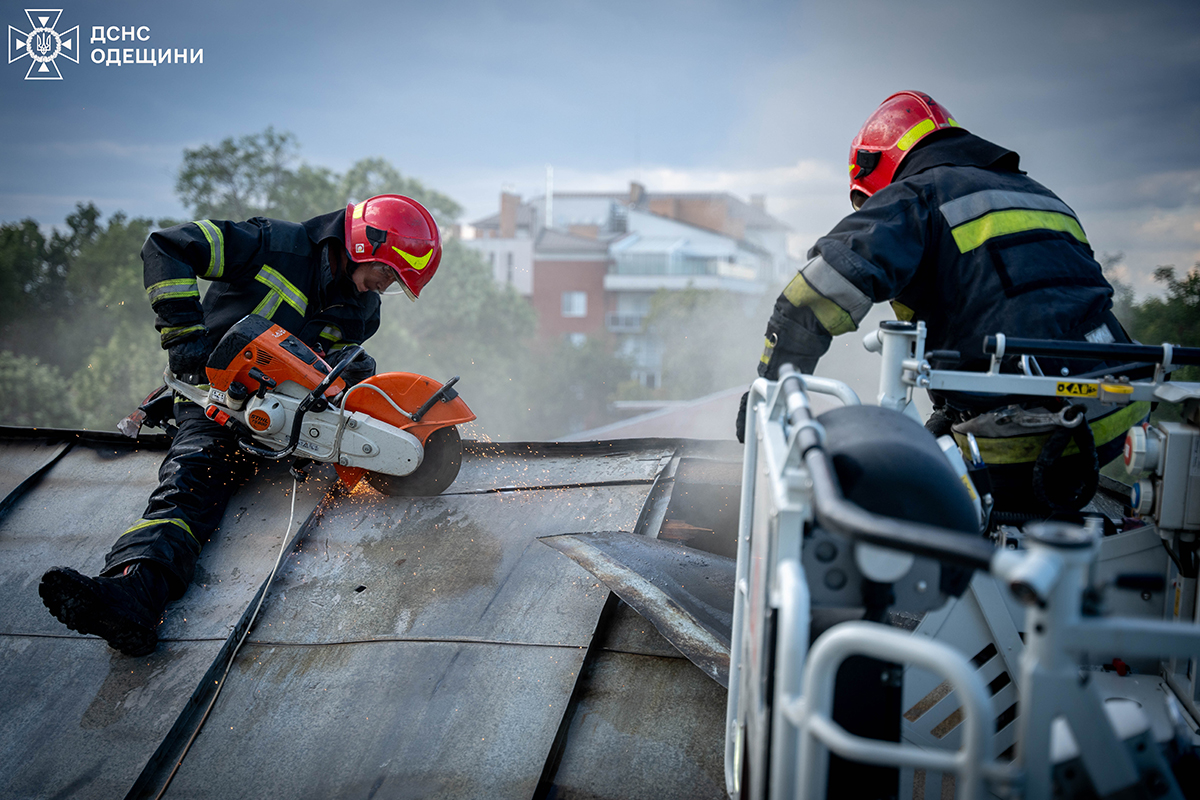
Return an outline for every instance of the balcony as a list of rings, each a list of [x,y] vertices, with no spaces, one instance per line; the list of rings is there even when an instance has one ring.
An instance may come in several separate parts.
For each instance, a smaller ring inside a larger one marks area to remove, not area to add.
[[[645,316],[638,314],[607,313],[605,318],[606,320],[606,328],[609,332],[616,333],[642,333],[644,326]]]
[[[715,258],[703,258],[684,255],[677,252],[663,253],[632,252],[618,254],[610,270],[611,274],[647,276],[698,276],[718,274],[720,260]]]

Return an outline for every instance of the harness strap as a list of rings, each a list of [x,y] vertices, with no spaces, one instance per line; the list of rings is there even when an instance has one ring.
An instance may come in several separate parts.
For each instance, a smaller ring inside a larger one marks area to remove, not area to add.
[[[1033,489],[1036,499],[1055,511],[1078,511],[1094,497],[1098,486],[1099,466],[1094,437],[1087,420],[1083,419],[1081,424],[1071,427],[1060,427],[1053,431],[1037,458],[1033,470]],[[1058,464],[1068,443],[1073,440],[1084,463],[1077,473],[1075,486],[1066,483],[1061,496],[1051,497],[1047,487],[1047,475],[1052,469],[1061,476],[1062,471]],[[1085,412],[1085,406],[1078,404],[1069,407],[1063,416],[1082,416]]]

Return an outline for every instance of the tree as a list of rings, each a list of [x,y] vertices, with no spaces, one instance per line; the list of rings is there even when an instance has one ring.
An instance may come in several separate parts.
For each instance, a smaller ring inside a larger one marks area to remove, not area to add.
[[[69,276],[70,264],[82,249],[88,246],[100,229],[98,222],[100,213],[93,204],[79,204],[66,220],[67,231],[53,231],[48,239],[33,219],[0,225],[0,332],[8,349],[56,364],[55,353],[59,346],[53,335],[55,321],[76,305],[76,298],[71,291]]]
[[[14,353],[0,355],[0,398],[7,402],[0,415],[8,423],[90,427],[109,430],[159,383],[166,360],[153,327],[153,313],[145,297],[139,252],[155,222],[114,213],[104,224],[94,204],[81,204],[67,220],[66,230],[46,237],[33,219],[0,226],[0,325]],[[441,380],[460,374],[462,392],[480,422],[464,434],[498,438],[545,438],[607,422],[607,401],[628,369],[602,341],[535,349],[536,317],[529,303],[509,286],[498,286],[478,253],[448,238],[436,282],[414,306],[397,297],[386,300],[381,330],[367,345],[382,370],[419,372]],[[268,128],[263,132],[185,151],[177,186],[181,199],[197,217],[246,218],[256,213],[301,220],[381,192],[413,196],[445,223],[461,214],[461,207],[450,198],[401,173],[384,158],[362,158],[343,175],[297,161],[298,146],[293,135]]]
[[[16,223],[6,223],[0,227],[0,318],[7,332],[11,324],[32,312],[42,311],[38,289],[47,272],[47,242],[33,219],[26,219]]]
[[[176,191],[184,205],[190,207],[197,218],[244,219],[258,215],[277,216],[286,192],[286,185],[295,176],[287,167],[295,159],[298,143],[291,133],[277,133],[272,126],[260,133],[226,138],[216,146],[204,145],[194,150],[185,149],[183,163],[176,184]]]
[[[385,299],[381,329],[366,345],[377,361],[379,370],[416,372],[444,381],[457,374],[461,378],[460,391],[479,419],[476,435],[499,439],[514,436],[527,425],[530,411],[526,373],[529,361],[529,343],[536,325],[533,308],[510,287],[498,287],[479,255],[456,240],[445,239],[442,260],[433,282],[428,286],[417,303],[411,305],[397,297]]]
[[[563,339],[546,352],[537,354],[533,361],[532,376],[528,379],[529,409],[522,431],[522,437],[534,440],[550,439],[591,429],[616,421],[609,405],[620,386],[630,377],[630,364],[612,353],[611,344],[603,338],[590,337],[580,346]]]
[[[72,428],[79,424],[80,416],[75,405],[72,387],[53,366],[41,364],[38,359],[0,350],[0,413],[3,424],[21,426],[46,426]]]
[[[307,164],[301,164],[295,171],[287,174],[281,185],[278,206],[269,214],[273,217],[297,221],[303,220],[344,207],[346,202],[345,194],[338,187],[338,175],[325,167],[313,167]]]
[[[91,359],[94,350],[104,347],[122,324],[147,330],[152,337],[154,316],[147,300],[143,284],[140,250],[154,224],[147,218],[129,219],[119,211],[111,216],[71,260],[66,283],[72,300],[70,313],[58,317],[54,324],[53,347],[48,356],[68,375],[74,377]],[[153,387],[133,386],[130,390],[143,396]],[[93,403],[106,401],[93,397]]]
[[[769,314],[766,298],[748,297],[727,292],[701,290],[690,287],[682,291],[670,292],[661,289],[651,298],[651,309],[646,321],[647,328],[658,341],[662,352],[662,388],[657,394],[668,399],[691,399],[738,385],[748,384],[754,378],[753,367],[760,353],[762,322]]]
[[[413,198],[423,205],[443,224],[457,219],[462,213],[462,207],[449,197],[426,187],[418,180],[404,177],[385,159],[376,157],[360,159],[342,176],[340,184],[341,194],[348,201],[357,202],[379,194],[400,194]]]
[[[1154,273],[1154,280],[1165,285],[1167,290],[1165,298],[1151,296],[1133,307],[1129,321],[1130,333],[1141,342],[1148,344],[1159,344],[1164,342],[1193,347],[1200,346],[1200,261],[1183,278],[1177,278],[1174,268],[1170,266],[1159,266]],[[1174,373],[1175,380],[1195,381],[1200,379],[1200,368],[1184,367]]]
[[[84,428],[113,431],[120,420],[133,411],[148,394],[161,383],[167,362],[166,355],[160,346],[158,334],[150,323],[136,319],[136,315],[126,313],[118,323],[114,331],[88,354],[86,361],[73,375],[71,382],[77,393],[80,419]]]
[[[9,270],[0,269],[0,274],[11,283],[22,268],[25,279],[15,296],[23,306],[18,319],[5,318],[5,342],[14,352],[6,366],[4,419],[10,423],[72,427],[82,424],[109,429],[153,387],[165,361],[153,327],[153,317],[142,284],[139,251],[153,224],[147,219],[127,219],[123,213],[114,214],[102,225],[98,208],[82,203],[67,219],[67,230],[45,238],[31,219],[0,230],[0,262],[7,255]]]
[[[268,128],[259,133],[227,138],[216,144],[186,150],[175,188],[181,200],[197,218],[230,219],[242,220],[254,216],[265,216],[299,221],[343,207],[348,200],[360,200],[381,193],[403,194],[421,202],[443,223],[454,221],[462,212],[461,206],[447,196],[426,187],[419,180],[404,177],[388,160],[377,157],[360,159],[343,176],[325,167],[316,167],[303,163],[294,168],[300,145],[293,134]]]

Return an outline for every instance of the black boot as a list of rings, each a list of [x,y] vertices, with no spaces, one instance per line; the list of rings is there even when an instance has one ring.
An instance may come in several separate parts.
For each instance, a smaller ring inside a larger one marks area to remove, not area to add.
[[[153,652],[158,642],[156,629],[168,599],[169,585],[161,570],[149,562],[140,561],[126,568],[122,575],[90,578],[70,568],[55,567],[44,574],[39,587],[39,593],[45,605],[58,620],[73,630],[86,635],[96,635],[106,640],[110,646],[129,656],[143,656]]]

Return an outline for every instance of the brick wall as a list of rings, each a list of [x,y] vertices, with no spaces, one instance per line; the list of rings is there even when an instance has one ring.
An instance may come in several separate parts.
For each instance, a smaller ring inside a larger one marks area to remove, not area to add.
[[[590,337],[607,335],[605,324],[605,295],[603,283],[609,262],[605,258],[592,261],[571,261],[535,260],[532,303],[538,316],[538,338],[552,340],[569,333],[584,333]],[[581,317],[562,317],[562,294],[570,291],[581,291],[587,294],[586,315]]]

